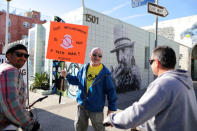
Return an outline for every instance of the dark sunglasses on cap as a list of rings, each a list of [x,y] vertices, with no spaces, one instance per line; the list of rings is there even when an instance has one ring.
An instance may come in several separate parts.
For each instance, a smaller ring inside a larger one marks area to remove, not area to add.
[[[15,53],[17,57],[23,57],[24,56],[26,58],[30,57],[29,56],[29,54],[22,53],[20,52],[16,52],[15,50],[14,54]]]
[[[92,55],[95,57],[99,56],[97,57],[102,58],[102,55],[94,54]]]
[[[156,60],[153,59],[151,60],[149,60],[150,65],[152,65],[152,63]]]

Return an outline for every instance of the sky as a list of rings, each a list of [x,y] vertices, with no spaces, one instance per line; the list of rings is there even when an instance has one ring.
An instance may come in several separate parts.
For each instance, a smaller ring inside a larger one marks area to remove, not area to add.
[[[155,22],[155,15],[148,13],[147,9],[147,5],[142,6],[134,8],[132,8],[132,0],[84,0],[85,6],[87,8],[89,8],[107,15],[133,25],[139,27],[153,25]],[[82,0],[12,0],[10,3],[10,9],[14,8],[22,10],[35,10],[41,12],[42,15],[46,16],[50,16],[52,19],[54,15],[55,15],[59,16],[66,13],[67,12],[74,10],[81,7],[82,3]],[[189,16],[193,15],[197,15],[197,0],[158,0],[158,5],[162,6],[166,8],[168,12],[168,16],[164,17],[159,17],[159,21],[163,21],[177,18]],[[7,9],[6,8],[6,4],[7,4],[6,0],[0,0],[0,10],[3,8]]]

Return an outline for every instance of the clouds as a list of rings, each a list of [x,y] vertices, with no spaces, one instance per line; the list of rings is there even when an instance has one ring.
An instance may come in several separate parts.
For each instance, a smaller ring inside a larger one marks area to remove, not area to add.
[[[121,9],[131,4],[131,2],[126,2],[121,4],[120,4],[116,6],[109,10],[108,10],[101,12],[105,14],[108,15],[112,14]],[[146,13],[142,14],[137,14],[129,16],[126,16],[118,19],[125,20],[134,19],[138,17],[138,18],[141,17],[147,16],[149,14],[144,14]]]
[[[150,15],[148,14],[137,14],[133,15],[120,18],[122,20],[126,20],[133,19],[138,17],[142,17]]]
[[[110,10],[105,11],[101,12],[105,14],[108,15],[115,12],[116,11],[130,4],[130,2],[125,2],[127,3],[123,3],[117,6],[116,6]]]

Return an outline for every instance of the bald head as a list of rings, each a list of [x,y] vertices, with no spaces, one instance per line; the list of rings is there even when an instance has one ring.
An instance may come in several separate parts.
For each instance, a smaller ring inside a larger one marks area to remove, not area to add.
[[[101,48],[97,47],[96,47],[92,49],[90,53],[90,55],[94,53],[92,52],[98,52],[99,51],[102,55],[102,51]]]
[[[99,66],[101,63],[102,56],[102,52],[101,48],[97,47],[95,48],[93,48],[90,53],[90,61],[91,59],[90,64],[93,66]]]

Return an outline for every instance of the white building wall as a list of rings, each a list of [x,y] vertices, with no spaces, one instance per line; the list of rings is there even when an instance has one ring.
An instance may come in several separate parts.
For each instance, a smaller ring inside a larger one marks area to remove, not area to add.
[[[36,28],[37,28],[36,33],[36,39],[35,52],[35,56],[33,57],[37,58],[33,60],[35,60],[35,67],[34,74],[37,72],[42,72],[44,71],[44,67],[45,51],[44,49],[45,45],[45,31],[42,25],[38,25],[37,23]]]
[[[114,53],[110,53],[111,50],[114,49],[114,38],[113,29],[115,25],[122,25],[125,30],[126,34],[128,34],[132,41],[136,41],[134,48],[134,54],[135,60],[137,65],[140,69],[142,81],[142,88],[147,87],[148,83],[153,80],[153,76],[152,72],[150,68],[146,69],[144,68],[145,56],[145,47],[150,47],[150,52],[154,47],[155,35],[137,27],[128,24],[121,21],[117,19],[112,18],[90,9],[84,8],[83,13],[84,18],[83,19],[83,25],[85,25],[89,26],[88,39],[87,43],[86,52],[85,63],[89,62],[89,53],[93,47],[99,47],[103,49],[103,55],[102,62],[110,69],[112,65],[114,65],[118,64],[117,61],[116,54]],[[158,45],[168,45],[175,49],[175,51],[179,51],[179,44],[173,41],[167,39],[163,37],[159,36],[158,39]],[[87,21],[86,18],[86,14],[90,14],[92,16],[92,20]],[[96,20],[94,19],[98,18],[98,24]],[[180,52],[176,52],[178,56],[178,54]],[[95,17],[93,20],[93,16]]]
[[[189,29],[195,24],[197,24],[197,15],[193,15],[193,16],[184,17],[171,20],[163,21],[159,22],[158,25],[158,34],[167,38],[175,41],[179,43],[180,43],[180,50],[179,50],[181,58],[180,56],[179,61],[179,68],[187,70],[190,72],[191,72],[191,66],[190,68],[191,63],[190,59],[191,59],[190,53],[192,48],[193,48],[196,43],[193,42],[191,36],[189,37],[183,37],[181,34],[185,31]],[[141,28],[151,32],[155,32],[155,24],[151,26],[147,26]],[[196,34],[196,32],[190,32],[192,33]],[[194,29],[193,31],[195,31]]]
[[[29,66],[28,71],[28,75],[29,81],[32,81],[33,80],[32,76],[34,75],[34,71],[35,65],[34,59],[36,59],[34,56],[35,51],[36,39],[35,41],[36,37],[36,30],[37,30],[36,26],[33,28],[29,29],[28,38],[28,50],[30,57],[29,55],[28,64]]]
[[[184,17],[171,20],[162,21],[158,23],[159,32],[157,33],[161,35],[161,36],[165,36],[165,37],[175,41],[182,44],[186,46],[192,47],[192,43],[191,38],[181,38],[181,33],[182,33],[187,29],[191,28],[191,26],[195,24],[197,21],[197,15],[193,15],[193,16]],[[142,27],[142,29],[149,30],[147,31],[156,32],[154,31],[155,29],[155,24],[152,24],[154,25]]]
[[[111,50],[115,48],[114,41],[114,37],[113,30],[116,25],[121,25],[124,30],[125,34],[132,40],[130,41],[135,41],[134,48],[134,55],[136,64],[139,68],[142,82],[141,87],[145,89],[152,80],[153,80],[153,76],[152,72],[150,68],[145,68],[145,58],[150,58],[151,52],[154,47],[155,43],[155,36],[154,34],[134,26],[128,24],[100,13],[86,8],[80,8],[78,9],[63,15],[60,17],[67,23],[83,25],[87,25],[89,27],[87,44],[86,51],[85,59],[85,63],[89,63],[89,53],[93,47],[98,47],[102,48],[103,52],[103,56],[102,61],[110,70],[112,66],[117,65],[116,53],[110,53]],[[36,39],[41,39],[38,41],[36,40],[35,47],[37,50],[39,46],[39,48],[47,50],[49,32],[50,28],[50,24],[46,22],[40,29],[42,30],[40,35],[36,35]],[[168,45],[172,47],[175,51],[178,59],[179,57],[179,44],[173,41],[160,36],[158,36],[158,45]],[[44,66],[46,68],[42,69],[49,72],[52,80],[52,60],[45,59]],[[145,50],[146,46],[150,48],[149,52],[150,52],[149,56],[145,56]],[[35,59],[39,59],[39,58],[41,54],[35,54]],[[46,58],[46,50],[45,52],[41,52],[45,55],[44,57]],[[34,27],[34,30],[40,30],[38,28]],[[37,38],[42,37],[44,38]]]

